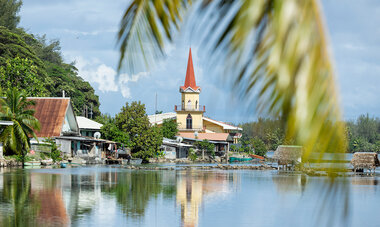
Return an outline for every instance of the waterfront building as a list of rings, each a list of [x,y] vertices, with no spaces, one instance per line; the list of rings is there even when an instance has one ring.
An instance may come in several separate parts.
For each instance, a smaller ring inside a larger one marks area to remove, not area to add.
[[[195,139],[206,139],[210,141],[224,141],[226,143],[238,143],[238,140],[241,136],[242,128],[203,116],[206,111],[206,106],[201,104],[200,97],[201,87],[196,84],[194,69],[191,50],[190,48],[189,53],[185,81],[183,86],[180,86],[179,91],[181,95],[180,104],[174,106],[174,112],[151,115],[148,116],[151,124],[161,125],[165,119],[175,119],[178,125],[179,135],[184,138]],[[214,139],[218,137],[218,140]]]
[[[114,145],[115,142],[103,140],[98,138],[94,138],[94,133],[100,130],[100,124],[96,123],[89,119],[84,119],[81,117],[76,118],[71,101],[70,97],[32,97],[27,100],[33,100],[36,105],[34,106],[35,112],[34,116],[40,121],[40,130],[35,132],[38,139],[39,140],[31,139],[31,149],[40,152],[50,152],[50,148],[49,143],[45,142],[46,138],[54,139],[62,153],[70,157],[78,156],[85,157],[101,157],[103,152],[104,154],[108,147]],[[81,132],[80,124],[84,131],[87,136],[82,136]]]
[[[80,134],[83,136],[94,137],[96,137],[96,132],[99,136],[100,134],[100,130],[103,125],[104,124],[101,124],[88,118],[81,116],[77,116],[76,119],[80,130]]]

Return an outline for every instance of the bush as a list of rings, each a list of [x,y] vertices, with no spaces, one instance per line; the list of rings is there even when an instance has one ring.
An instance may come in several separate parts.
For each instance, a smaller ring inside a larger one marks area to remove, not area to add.
[[[257,137],[253,137],[255,138],[251,139],[251,144],[255,151],[255,153],[256,155],[265,156],[267,151],[266,148],[266,147],[263,141]]]
[[[198,157],[194,149],[192,148],[189,149],[189,153],[188,157],[191,161],[195,161]]]

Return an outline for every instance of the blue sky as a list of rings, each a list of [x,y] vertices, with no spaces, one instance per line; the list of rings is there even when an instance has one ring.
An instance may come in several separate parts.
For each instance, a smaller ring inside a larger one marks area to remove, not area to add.
[[[48,39],[59,39],[61,43],[63,56],[67,62],[75,61],[81,77],[90,82],[95,89],[100,98],[102,112],[113,114],[118,113],[124,104],[136,100],[141,100],[146,106],[149,115],[155,112],[155,98],[156,92],[158,97],[158,109],[166,112],[173,111],[175,105],[180,103],[179,87],[184,83],[188,53],[188,48],[192,47],[193,58],[197,83],[202,89],[200,104],[206,105],[206,115],[217,120],[236,123],[254,120],[257,115],[243,100],[239,100],[222,77],[218,65],[210,66],[208,62],[209,56],[198,50],[199,42],[195,36],[189,36],[189,29],[185,27],[184,34],[175,37],[175,41],[168,49],[168,57],[148,71],[137,73],[133,75],[123,74],[117,79],[116,70],[119,54],[115,46],[118,27],[122,14],[128,4],[128,0],[115,0],[111,1],[101,0],[94,1],[88,0],[25,0],[20,12],[21,18],[20,25],[30,32],[41,35],[46,34]],[[338,83],[341,95],[341,101],[346,119],[352,119],[363,113],[368,113],[372,116],[380,117],[380,28],[378,24],[380,20],[380,1],[370,0],[324,0],[322,2],[330,37],[331,44],[338,74]]]

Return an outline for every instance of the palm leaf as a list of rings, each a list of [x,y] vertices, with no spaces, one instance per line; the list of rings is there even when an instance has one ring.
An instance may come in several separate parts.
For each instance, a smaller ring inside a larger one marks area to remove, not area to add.
[[[226,57],[221,64],[226,67],[225,72],[234,79],[235,88],[241,96],[247,100],[257,100],[257,109],[260,114],[268,114],[274,117],[281,117],[286,125],[286,135],[288,140],[293,140],[298,144],[303,145],[305,150],[305,161],[312,152],[346,152],[346,141],[335,80],[334,71],[328,48],[319,4],[317,0],[306,1],[300,0],[274,0],[208,1],[204,0],[200,11],[201,15],[208,10],[212,11],[212,16],[218,17],[206,37],[218,36],[212,47],[213,53],[226,52]],[[124,58],[124,54],[134,47],[140,46],[127,40],[143,42],[140,37],[150,37],[143,41],[154,40],[151,45],[140,44],[145,48],[136,49],[140,55],[163,56],[164,44],[163,39],[171,40],[170,29],[160,29],[155,27],[159,21],[162,27],[168,26],[169,14],[161,8],[163,1],[136,1],[132,2],[123,18],[119,37],[121,56],[119,66],[125,61],[129,66],[135,65],[139,58]],[[232,15],[227,23],[220,23],[227,15]],[[219,34],[213,34],[218,29],[223,31]],[[122,33],[127,35],[128,39],[123,39]],[[151,61],[144,64],[150,65]]]
[[[118,35],[118,45],[120,52],[120,57],[118,67],[119,72],[126,63],[126,67],[132,72],[143,63],[145,67],[149,67],[152,64],[153,60],[164,55],[163,49],[166,41],[172,41],[174,30],[177,30],[180,22],[181,22],[181,14],[185,12],[187,8],[192,2],[189,0],[134,0],[129,6],[123,16],[120,25],[120,29]]]

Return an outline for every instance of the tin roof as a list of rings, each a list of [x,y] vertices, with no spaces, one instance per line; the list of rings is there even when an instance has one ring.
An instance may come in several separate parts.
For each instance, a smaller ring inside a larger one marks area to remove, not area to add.
[[[76,118],[78,123],[79,128],[81,129],[85,129],[100,130],[100,129],[103,125],[97,122],[85,117],[81,116],[77,116]]]
[[[28,100],[33,100],[36,104],[34,108],[35,112],[34,116],[39,120],[40,124],[40,131],[36,132],[37,137],[55,137],[60,136],[64,122],[66,113],[70,102],[70,98],[28,98]]]

